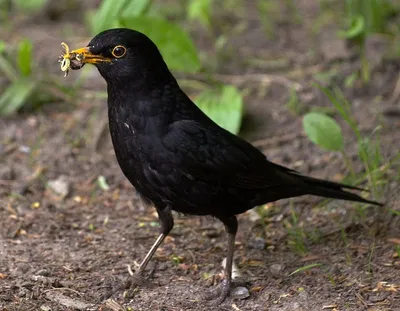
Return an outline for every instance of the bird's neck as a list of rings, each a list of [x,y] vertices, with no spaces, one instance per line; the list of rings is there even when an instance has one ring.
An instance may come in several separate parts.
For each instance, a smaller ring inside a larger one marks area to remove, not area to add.
[[[108,83],[108,106],[110,114],[120,111],[125,111],[125,112],[142,118],[162,116],[165,122],[169,122],[191,109],[187,109],[192,103],[180,88],[175,78],[171,75],[171,79],[163,81],[162,83],[155,82],[139,87],[137,83],[126,83],[122,84],[112,83]]]

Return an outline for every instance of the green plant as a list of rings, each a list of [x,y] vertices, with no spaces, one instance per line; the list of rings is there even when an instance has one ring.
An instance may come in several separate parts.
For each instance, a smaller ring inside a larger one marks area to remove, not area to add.
[[[362,80],[366,83],[368,83],[370,79],[370,68],[368,60],[366,56],[366,49],[365,45],[367,37],[373,34],[392,34],[389,22],[389,17],[398,12],[399,8],[394,5],[393,1],[387,0],[346,0],[346,29],[339,32],[339,35],[354,43],[357,46],[361,61],[361,74]]]
[[[307,271],[314,268],[319,267],[323,264],[318,263],[315,263],[311,264],[301,267],[297,269],[288,275],[291,276],[300,272]]]
[[[54,80],[44,76],[39,75],[38,72],[34,72],[33,47],[30,40],[24,39],[19,42],[17,47],[8,46],[5,42],[0,41],[0,71],[4,76],[8,82],[5,87],[0,96],[0,115],[8,115],[14,113],[24,107],[32,109],[37,107],[49,101],[59,98],[66,99],[73,88],[68,89],[62,86],[58,86]]]
[[[103,0],[97,11],[92,14],[89,24],[90,31],[95,34],[103,30],[114,27],[124,27],[134,29],[144,33],[156,43],[169,67],[173,70],[188,73],[196,73],[202,67],[197,49],[187,32],[177,23],[171,22],[159,14],[155,14],[152,0],[123,0],[116,2],[112,0]],[[243,107],[241,94],[234,86],[221,84],[216,87],[209,87],[207,83],[201,84],[196,81],[185,80],[187,84],[199,86],[202,92],[196,99],[196,103],[207,115],[221,126],[234,133],[238,132],[240,127]],[[188,18],[197,20],[208,28],[211,24],[211,0],[193,0],[186,2]],[[211,82],[216,82],[210,77]]]
[[[212,0],[190,0],[187,7],[187,15],[190,21],[191,20],[196,20],[200,22],[204,27],[210,29],[211,27],[211,14]]]
[[[276,24],[277,20],[273,17],[281,15],[280,14],[280,7],[279,2],[275,1],[267,0],[259,0],[257,4],[257,8],[259,13],[260,19],[264,28],[264,30],[268,38],[273,39],[275,38]]]
[[[305,244],[306,235],[303,229],[304,228],[299,225],[298,217],[292,205],[293,205],[293,201],[291,199],[290,204],[291,221],[285,221],[284,224],[288,232],[289,240],[289,246],[297,253],[301,255],[302,255],[306,254],[307,250]]]
[[[295,116],[296,116],[300,115],[302,108],[302,103],[297,92],[295,88],[291,88],[289,98],[286,104],[287,109]]]
[[[395,245],[395,251],[398,258],[400,258],[400,245]]]
[[[195,72],[199,70],[201,64],[199,59],[197,50],[193,42],[183,28],[176,24],[170,22],[161,18],[148,16],[142,15],[144,16],[132,17],[124,17],[119,20],[122,26],[140,31],[144,33],[155,42],[161,51],[169,67],[175,70],[186,72]]]
[[[148,11],[152,4],[152,0],[122,0],[118,1],[108,0],[103,0],[98,9],[94,13],[89,15],[88,21],[90,32],[94,35],[102,31],[110,28],[114,28],[119,26],[119,19],[122,17],[131,17],[140,16],[144,14]]]
[[[214,89],[207,89],[198,96],[195,101],[198,107],[211,118],[215,122],[236,135],[239,131],[242,117],[243,106],[242,97],[239,91],[234,86],[228,85],[223,85]]]
[[[335,120],[325,114],[321,113],[314,112],[310,112],[305,115],[303,119],[303,125],[305,132],[311,141],[327,150],[332,151],[339,151],[344,152],[344,142],[341,128]]]
[[[356,121],[352,115],[351,109],[351,105],[340,90],[338,87],[331,90],[320,86],[320,88],[329,99],[341,116],[351,128],[357,140],[358,150],[358,155],[364,165],[365,177],[369,182],[375,195],[379,195],[385,180],[383,180],[384,174],[390,167],[381,152],[380,139],[379,133],[380,127],[376,127],[369,137],[363,137]]]
[[[318,113],[310,113],[306,115],[303,120],[304,129],[308,137],[316,144],[330,151],[340,151],[349,169],[351,178],[357,183],[367,179],[375,196],[381,195],[382,186],[387,182],[384,177],[385,173],[390,167],[382,155],[379,136],[379,126],[374,130],[370,137],[363,137],[356,121],[352,116],[351,105],[338,88],[330,89],[317,85],[318,88],[326,95],[340,115],[352,130],[357,140],[358,150],[358,156],[364,166],[365,173],[360,176],[356,176],[353,166],[349,157],[344,150],[344,140],[341,128],[337,122],[333,119],[324,114]]]
[[[170,22],[163,17],[150,14],[150,10],[152,7],[152,0],[123,0],[116,2],[113,0],[103,0],[98,10],[93,13],[88,20],[89,22],[89,28],[92,34],[96,34],[106,29],[118,27],[125,27],[141,31],[151,38],[157,45],[162,53],[167,63],[171,69],[186,72],[197,72],[200,68],[200,62],[197,49],[187,32],[178,24]]]
[[[9,21],[9,14],[11,10],[11,1],[9,0],[0,0],[0,19],[2,22],[2,26],[8,26],[9,22],[6,21]]]

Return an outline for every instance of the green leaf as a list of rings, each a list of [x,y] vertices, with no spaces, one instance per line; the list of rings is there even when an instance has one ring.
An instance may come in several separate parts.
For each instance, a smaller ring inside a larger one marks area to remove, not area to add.
[[[18,80],[10,85],[2,94],[0,98],[0,115],[7,115],[11,114],[15,112],[23,106],[36,87],[36,81],[29,79],[23,78]]]
[[[211,25],[211,8],[212,0],[191,0],[187,8],[187,12],[189,19],[193,20],[197,20],[205,27],[210,27]]]
[[[132,0],[127,2],[127,4],[123,11],[122,16],[139,16],[146,13],[146,11],[150,8],[152,1],[150,0]]]
[[[92,34],[97,34],[102,31],[107,29],[112,28],[118,27],[118,20],[120,16],[120,13],[126,4],[129,3],[129,0],[120,0],[116,1],[112,0],[103,0],[100,6],[97,11],[89,17],[89,23],[90,29]]]
[[[330,151],[339,151],[343,150],[344,145],[342,132],[340,127],[336,121],[330,117],[326,115],[321,113],[312,112],[305,115],[303,119],[303,125],[305,132],[310,140],[321,147]]]
[[[18,68],[20,72],[23,76],[28,76],[31,74],[32,54],[32,44],[30,40],[26,39],[25,39],[20,42],[19,42],[17,58],[17,62]]]
[[[360,36],[365,35],[366,31],[366,28],[365,21],[364,17],[360,15],[357,15],[351,18],[350,26],[347,30],[339,31],[339,35],[345,38],[349,39],[353,39]]]
[[[225,85],[218,89],[207,90],[200,94],[195,101],[198,107],[214,121],[219,125],[232,133],[237,134],[239,131],[242,119],[243,105],[242,97],[240,93],[234,86],[229,85]]]
[[[107,182],[105,177],[103,175],[99,175],[101,176],[98,176],[97,182],[100,188],[105,191],[108,191],[110,187],[109,186]]]
[[[124,27],[130,28],[144,33],[152,40],[153,40],[160,50],[168,66],[172,69],[184,72],[196,72],[200,67],[200,62],[197,50],[193,42],[183,28],[176,24],[171,23],[163,19],[149,16],[141,16],[139,17],[125,17],[121,19],[121,22]]]

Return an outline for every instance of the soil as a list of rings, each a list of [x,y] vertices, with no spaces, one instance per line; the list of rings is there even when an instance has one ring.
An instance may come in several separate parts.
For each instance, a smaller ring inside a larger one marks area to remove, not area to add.
[[[153,208],[144,206],[118,168],[107,131],[106,107],[103,82],[95,69],[85,68],[86,79],[73,105],[55,103],[35,112],[0,119],[0,310],[172,310],[400,310],[400,227],[399,166],[395,164],[386,170],[383,191],[376,198],[387,203],[383,209],[361,206],[341,201],[326,202],[312,197],[283,200],[240,215],[235,260],[250,296],[245,298],[235,294],[219,306],[203,298],[204,292],[213,290],[220,281],[227,240],[222,225],[212,218],[175,215],[175,228],[152,260],[147,283],[135,290],[132,297],[124,298],[120,290],[112,297],[114,304],[104,301],[104,294],[129,278],[128,267],[134,270],[156,238],[158,231],[157,217]],[[196,43],[214,62],[215,70],[224,81],[235,83],[245,94],[245,115],[241,135],[265,152],[271,160],[317,177],[341,181],[348,171],[341,154],[321,150],[303,135],[301,114],[294,114],[287,104],[293,88],[297,89],[302,113],[314,107],[328,110],[331,104],[311,83],[317,75],[335,68],[334,82],[339,84],[352,104],[352,112],[366,138],[381,124],[380,137],[383,157],[388,161],[399,152],[400,140],[399,71],[397,62],[382,57],[374,63],[371,82],[367,87],[357,84],[351,88],[343,88],[343,81],[358,65],[358,61],[336,35],[337,26],[328,25],[313,34],[311,30],[321,13],[317,1],[296,1],[301,22],[294,22],[288,10],[283,10],[272,38],[266,35],[255,5],[245,5],[232,12],[217,32],[243,23],[241,31],[233,31],[226,48],[217,58],[208,35],[194,27],[192,33]],[[73,72],[64,80],[57,64],[61,40],[77,46],[89,39],[80,14],[68,12],[60,16],[48,10],[35,16],[16,19],[15,32],[0,31],[1,37],[12,42],[27,35],[34,41],[37,66],[55,74],[54,78],[67,85],[83,73]],[[346,139],[346,151],[358,172],[362,171],[354,133],[335,115],[342,126]],[[371,55],[377,56],[382,46],[379,42],[368,47]],[[66,37],[64,29],[74,29]],[[98,181],[104,176],[106,184]]]

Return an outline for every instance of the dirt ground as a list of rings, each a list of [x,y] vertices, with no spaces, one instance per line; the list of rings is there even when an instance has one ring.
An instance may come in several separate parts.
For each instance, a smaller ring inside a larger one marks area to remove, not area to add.
[[[94,68],[85,70],[87,77],[74,105],[55,103],[37,112],[0,119],[0,310],[119,310],[106,305],[103,295],[129,277],[128,268],[141,261],[158,234],[157,219],[154,209],[144,206],[138,199],[133,188],[123,176],[116,162],[109,137],[101,134],[106,127],[106,107],[103,82]],[[133,297],[124,299],[121,291],[112,298],[125,310],[289,310],[400,310],[400,221],[399,166],[394,165],[387,171],[387,183],[379,199],[386,202],[385,208],[362,207],[343,201],[322,202],[319,198],[306,197],[280,201],[261,208],[259,213],[251,212],[240,215],[235,257],[250,297],[235,295],[219,306],[203,298],[202,294],[213,289],[221,279],[221,264],[226,248],[226,238],[222,225],[213,219],[175,215],[176,227],[157,252],[149,270],[153,271],[148,283],[135,291]],[[336,73],[334,80],[342,86],[345,77],[355,69],[357,62],[337,38],[335,28],[327,27],[311,36],[311,29],[320,13],[315,1],[297,1],[302,20],[298,25],[282,13],[274,37],[268,38],[255,10],[250,4],[227,21],[233,25],[244,23],[245,27],[232,37],[216,68],[222,79],[235,83],[245,94],[246,113],[241,135],[263,150],[271,160],[317,177],[341,180],[347,172],[341,154],[326,152],[313,144],[303,135],[301,115],[292,114],[287,104],[291,89],[297,88],[303,111],[317,106],[325,109],[331,105],[311,84],[316,75],[335,67]],[[371,44],[370,54],[377,56],[370,85],[363,87],[358,85],[345,91],[353,105],[352,110],[364,135],[369,136],[380,125],[382,152],[387,160],[398,153],[400,144],[399,63],[391,60],[379,59],[381,43]],[[65,81],[56,62],[60,40],[78,46],[89,39],[79,15],[72,13],[50,22],[46,14],[20,19],[16,33],[0,32],[1,37],[11,41],[27,35],[37,43],[37,61],[63,83],[73,83],[81,73],[72,72]],[[346,149],[360,171],[355,137],[347,126],[341,121],[346,139]],[[213,59],[214,55],[208,37],[199,31],[192,31],[196,44]],[[294,274],[295,270],[311,264],[316,266]],[[105,178],[108,188],[98,182],[99,175]],[[65,27],[75,30],[65,37]]]

